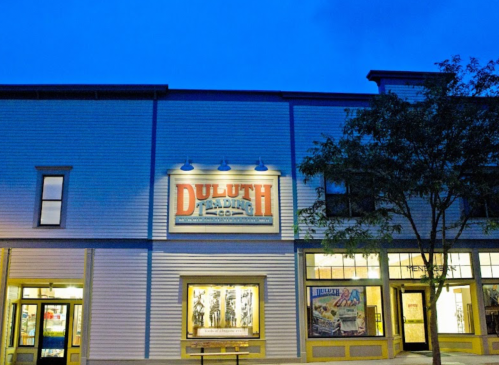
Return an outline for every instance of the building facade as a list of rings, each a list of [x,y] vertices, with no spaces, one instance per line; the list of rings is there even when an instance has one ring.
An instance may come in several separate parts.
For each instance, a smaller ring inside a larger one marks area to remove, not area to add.
[[[316,188],[325,185],[319,178],[305,184],[297,168],[321,133],[340,135],[347,109],[368,107],[371,94],[173,90],[164,85],[129,86],[77,85],[55,86],[6,86],[0,86],[0,209],[1,281],[0,308],[2,328],[0,364],[114,364],[126,361],[141,363],[193,363],[200,360],[191,356],[193,342],[220,339],[240,339],[249,341],[247,362],[308,362],[329,360],[393,358],[399,351],[429,349],[425,304],[429,292],[419,279],[423,272],[411,232],[406,228],[393,244],[370,257],[322,254],[319,233],[315,241],[307,241],[298,228],[297,211],[311,204],[316,199]],[[453,310],[442,310],[439,340],[443,349],[481,354],[499,354],[499,291],[499,237],[469,230],[451,256],[453,272],[439,305]],[[421,79],[422,73],[372,71],[367,77],[378,84],[380,92],[391,90],[409,99],[418,97],[415,89],[408,84]],[[414,207],[424,220],[425,205],[415,200]],[[457,203],[454,214],[459,214],[461,207]]]

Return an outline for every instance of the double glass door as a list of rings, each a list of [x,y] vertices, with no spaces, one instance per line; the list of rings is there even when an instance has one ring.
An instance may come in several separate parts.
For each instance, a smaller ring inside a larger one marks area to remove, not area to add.
[[[39,340],[39,348],[38,365],[50,364],[51,365],[66,364],[67,356],[68,338],[69,304],[62,304],[42,303],[41,308],[41,324]]]

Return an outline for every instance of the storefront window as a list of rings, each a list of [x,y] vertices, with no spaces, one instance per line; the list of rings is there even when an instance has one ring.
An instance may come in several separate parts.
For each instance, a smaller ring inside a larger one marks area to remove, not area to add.
[[[480,266],[481,270],[481,274],[482,278],[499,278],[499,252],[492,253],[479,253]]]
[[[309,287],[307,292],[308,296],[308,323],[309,337],[333,337],[384,336],[382,312],[381,287],[377,286],[338,286],[336,287]]]
[[[420,253],[388,253],[389,267],[389,275],[390,279],[419,279],[428,275],[423,260]],[[472,273],[471,262],[469,253],[450,253],[448,256],[448,261],[449,267],[446,278],[471,278],[473,277]],[[437,252],[434,256],[435,273],[442,274],[443,264],[443,255]],[[430,257],[427,253],[426,258]]]
[[[78,304],[77,306],[75,303],[74,307],[73,324],[73,329],[72,334],[73,332],[72,346],[75,347],[79,347],[81,343],[82,320],[82,305]]]
[[[24,287],[22,291],[22,295],[23,299],[82,299],[83,295],[83,288],[70,287],[60,288],[38,287]]]
[[[34,346],[34,344],[36,333],[36,325],[37,309],[37,305],[29,305],[23,304],[21,307],[21,318],[20,329],[19,346]]]
[[[260,334],[259,299],[259,285],[255,284],[243,285],[220,285],[212,284],[208,285],[196,284],[188,284],[188,291],[187,338],[259,338]]]
[[[373,254],[366,257],[362,254],[354,254],[352,258],[342,254],[326,254],[310,253],[306,254],[307,280],[313,280],[360,279],[376,279],[380,278],[380,268],[378,255]]]
[[[495,334],[499,335],[499,284],[494,284],[490,285],[483,285],[484,298],[486,319],[487,331],[488,334]]]
[[[452,286],[447,289],[443,289],[437,302],[438,324],[439,333],[463,333],[467,334],[474,333],[474,325],[471,299],[470,288],[467,284],[466,286]]]

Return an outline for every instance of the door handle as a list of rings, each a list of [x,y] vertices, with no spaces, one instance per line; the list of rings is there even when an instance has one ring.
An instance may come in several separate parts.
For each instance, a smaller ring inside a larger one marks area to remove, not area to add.
[[[403,323],[406,323],[406,317],[405,316],[401,317],[403,318]]]

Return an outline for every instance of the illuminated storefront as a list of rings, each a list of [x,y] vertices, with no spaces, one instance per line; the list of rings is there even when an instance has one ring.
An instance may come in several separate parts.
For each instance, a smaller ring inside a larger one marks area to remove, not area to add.
[[[420,280],[426,273],[411,231],[405,227],[402,234],[377,254],[345,256],[342,248],[327,256],[321,247],[322,226],[313,240],[306,239],[296,213],[316,201],[318,189],[324,188],[333,198],[327,201],[327,209],[353,212],[348,206],[334,207],[338,186],[325,186],[321,178],[305,182],[297,167],[323,133],[338,136],[348,108],[367,108],[372,95],[361,94],[262,92],[199,90],[171,90],[165,85],[119,86],[85,85],[52,87],[0,87],[0,128],[5,140],[0,147],[5,162],[1,177],[0,210],[2,337],[0,365],[86,364],[105,365],[133,362],[144,364],[199,362],[191,357],[195,343],[209,341],[247,341],[246,363],[279,363],[392,358],[404,350],[430,350],[427,314],[428,286]],[[443,350],[499,355],[499,235],[471,231],[463,233],[463,243],[450,253],[448,280],[438,303],[439,339]],[[383,93],[388,87],[412,97],[406,83],[422,73],[378,72]],[[435,253],[436,270],[442,266],[442,254]],[[421,218],[425,214],[420,205],[414,207]],[[457,202],[451,214],[460,214]]]

